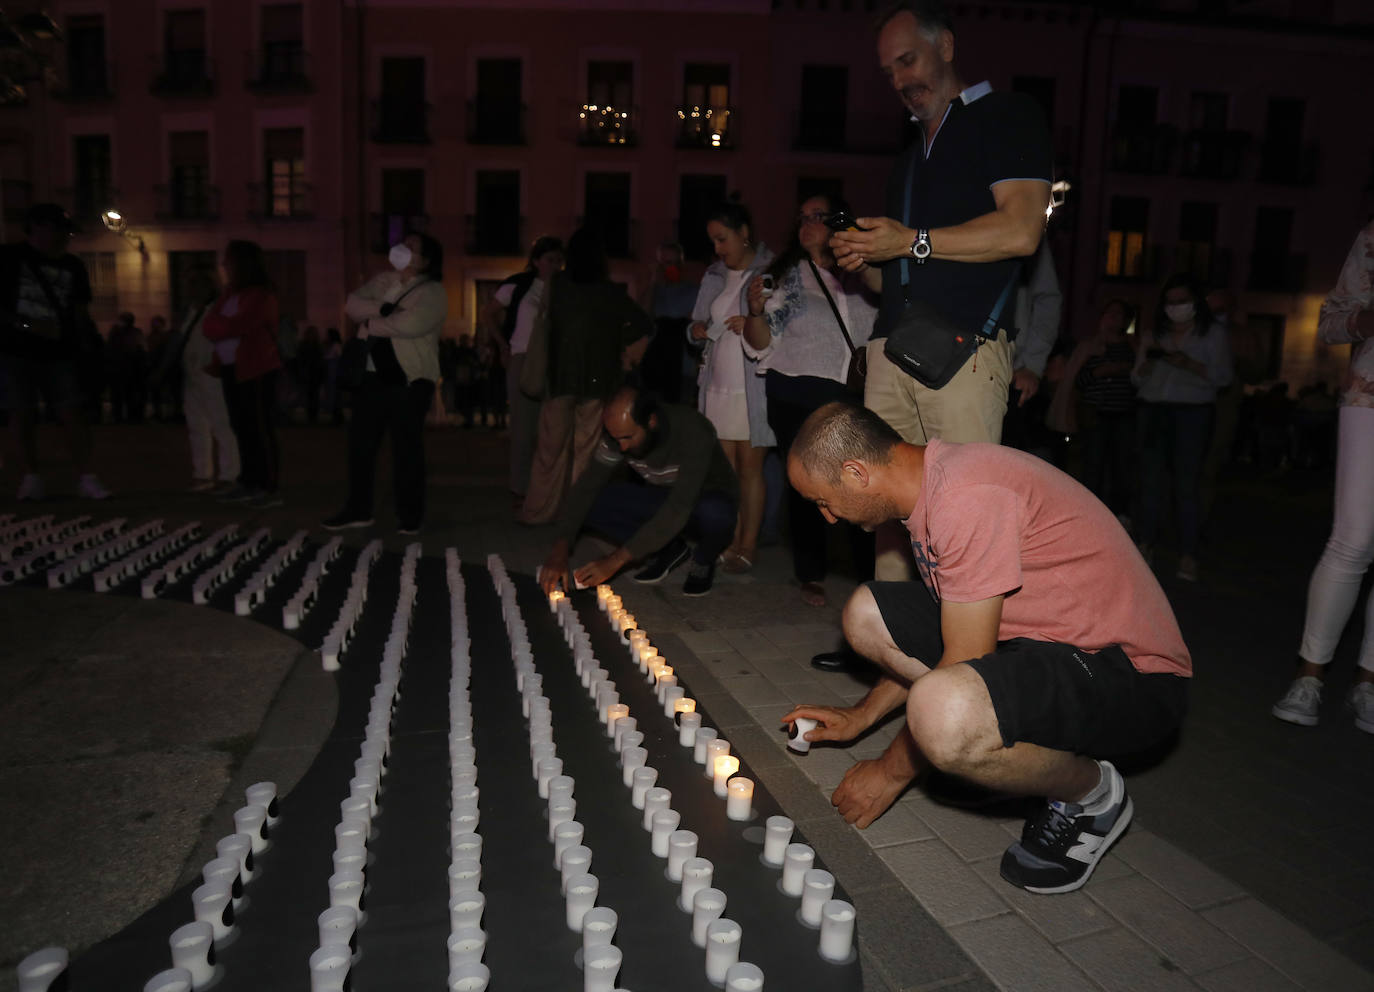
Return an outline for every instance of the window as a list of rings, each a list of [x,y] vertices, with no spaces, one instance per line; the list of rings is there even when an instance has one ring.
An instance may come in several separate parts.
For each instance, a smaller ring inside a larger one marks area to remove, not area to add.
[[[72,16],[67,20],[67,73],[70,96],[90,98],[110,95],[110,85],[106,52],[106,34],[103,14]]]
[[[1276,98],[1268,100],[1261,158],[1260,177],[1264,181],[1289,184],[1311,182],[1314,163],[1310,162],[1315,147],[1303,145],[1305,101],[1299,98]]]
[[[1194,130],[1209,131],[1223,131],[1227,128],[1229,108],[1229,96],[1224,93],[1205,91],[1194,91],[1190,96],[1189,127]]]
[[[1272,380],[1280,377],[1281,371],[1286,319],[1285,315],[1256,313],[1251,312],[1246,316],[1246,327],[1253,340],[1258,343],[1261,351],[1260,365],[1264,370],[1263,378]]]
[[[382,59],[380,65],[381,92],[378,103],[374,139],[380,141],[407,142],[428,142],[426,88],[425,83],[426,63],[423,57],[388,57]]]
[[[167,91],[181,91],[204,88],[209,84],[210,74],[206,44],[206,11],[199,9],[181,9],[166,11],[164,25],[164,62],[157,88]]]
[[[800,117],[798,122],[796,146],[805,149],[842,149],[845,142],[847,103],[847,82],[848,70],[846,66],[804,65],[802,69],[801,86]]]
[[[493,144],[516,145],[524,144],[524,105],[522,101],[522,64],[519,58],[490,58],[478,60],[476,64],[476,97],[469,105],[469,142],[477,144]]]
[[[1053,77],[1035,76],[1014,76],[1012,80],[1012,91],[1029,96],[1039,105],[1044,115],[1047,128],[1054,131],[1056,81]]]
[[[680,123],[678,141],[680,147],[720,148],[732,146],[731,119],[733,111],[730,98],[730,65],[722,63],[688,63],[684,70],[684,92],[682,105],[677,109]]]
[[[279,306],[280,317],[298,323],[303,322],[307,315],[306,252],[298,250],[264,251],[264,258],[268,275],[275,288]]]
[[[92,294],[90,308],[93,317],[100,318],[113,317],[118,310],[118,287],[116,265],[116,254],[112,252],[82,252],[77,255],[87,268]]]
[[[113,192],[111,184],[111,141],[109,135],[79,135],[73,139],[73,212],[76,217],[88,221],[94,220],[105,210],[113,206]]]
[[[825,196],[829,198],[843,198],[843,180],[833,177],[823,177],[801,176],[797,182],[797,190],[796,203],[801,204],[806,200],[816,196]]]
[[[1250,271],[1250,289],[1262,291],[1286,291],[1295,288],[1295,274],[1290,253],[1290,244],[1294,214],[1292,208],[1260,207],[1257,211]]]
[[[406,168],[402,169],[383,169],[381,175],[381,196],[382,208],[373,237],[373,250],[379,253],[384,252],[402,239],[409,230],[424,230],[427,224],[425,208],[425,173],[423,169]]]
[[[1133,197],[1113,197],[1110,204],[1109,224],[1104,271],[1105,276],[1124,278],[1140,278],[1148,276],[1145,252],[1149,200],[1145,198]]]
[[[1158,89],[1152,86],[1122,85],[1118,90],[1117,123],[1119,127],[1138,128],[1153,126],[1156,122],[1158,95]]]
[[[174,326],[180,321],[190,306],[201,302],[187,298],[187,279],[191,272],[202,271],[212,274],[216,272],[218,261],[216,251],[170,251],[168,255],[168,268],[170,287],[172,321]]]
[[[523,249],[523,240],[520,189],[520,172],[513,170],[481,170],[476,173],[476,208],[471,220],[470,253],[490,255],[520,255]]]
[[[686,258],[698,261],[713,259],[713,249],[706,232],[707,216],[727,198],[727,181],[724,175],[689,175],[681,176],[679,193],[678,240],[683,245]]]
[[[633,64],[628,61],[603,61],[589,61],[587,69],[587,97],[581,112],[581,143],[603,145],[633,145],[635,141],[633,106]]]
[[[1184,143],[1181,170],[1184,175],[1204,178],[1230,180],[1238,178],[1242,165],[1244,149],[1249,137],[1241,132],[1228,130],[1230,96],[1225,93],[1206,91],[1194,91],[1190,98],[1188,125],[1189,130]]]
[[[265,157],[264,174],[266,200],[264,207],[266,215],[272,217],[302,216],[308,213],[305,174],[304,128],[265,129],[263,141]]]
[[[170,182],[168,192],[167,212],[174,218],[206,218],[213,215],[210,179],[209,135],[206,131],[171,132],[168,137]]]
[[[261,50],[258,82],[268,85],[288,85],[298,83],[306,77],[304,42],[303,6],[299,3],[264,4],[260,10]]]
[[[1189,272],[1206,285],[1214,281],[1216,266],[1215,248],[1218,217],[1218,208],[1215,203],[1199,202],[1183,202],[1180,209],[1179,236],[1175,259],[1175,270]]]
[[[1151,86],[1122,85],[1118,90],[1117,115],[1112,137],[1112,168],[1120,171],[1149,174],[1159,174],[1169,171],[1176,131],[1173,127],[1157,124],[1158,89]]]
[[[584,184],[584,213],[582,223],[597,230],[601,234],[608,256],[615,258],[632,257],[630,207],[630,174],[625,172],[588,172]]]

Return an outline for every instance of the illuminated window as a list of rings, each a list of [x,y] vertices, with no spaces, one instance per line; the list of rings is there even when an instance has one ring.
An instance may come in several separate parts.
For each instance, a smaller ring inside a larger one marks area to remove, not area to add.
[[[1148,199],[1136,197],[1112,197],[1110,209],[1110,218],[1103,272],[1107,277],[1138,278],[1146,276],[1146,237],[1148,210]]]
[[[272,217],[288,217],[306,214],[305,140],[303,128],[281,128],[264,130],[264,148],[266,159],[264,174],[266,185],[266,213]]]

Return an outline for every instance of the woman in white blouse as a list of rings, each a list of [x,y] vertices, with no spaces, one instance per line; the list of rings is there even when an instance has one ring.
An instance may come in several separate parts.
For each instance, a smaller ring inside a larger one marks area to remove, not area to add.
[[[863,277],[838,270],[828,244],[830,233],[825,217],[848,207],[836,197],[822,195],[806,199],[800,206],[791,243],[769,269],[775,288],[767,293],[763,278],[754,278],[747,290],[748,315],[743,336],[744,353],[758,362],[756,373],[765,379],[768,417],[784,459],[803,422],[815,410],[832,401],[862,402],[862,397],[848,391],[846,384],[853,362],[862,361],[876,315],[876,297],[865,287]],[[816,506],[788,486],[790,534],[794,573],[807,604],[825,605],[827,524]],[[873,576],[874,537],[853,524],[846,524],[857,579],[864,581]]]

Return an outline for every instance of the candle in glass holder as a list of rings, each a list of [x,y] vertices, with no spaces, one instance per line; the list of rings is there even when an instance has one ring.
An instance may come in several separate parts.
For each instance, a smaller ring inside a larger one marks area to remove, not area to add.
[[[727,806],[726,810],[727,818],[734,821],[748,821],[752,815],[752,800],[754,789],[754,782],[746,777],[736,775],[728,780],[726,785],[727,793]]]
[[[794,828],[793,822],[787,816],[775,815],[767,818],[765,822],[765,834],[764,849],[760,860],[772,867],[779,867],[784,863],[786,846],[790,843]]]
[[[707,764],[708,758],[707,746],[718,737],[718,733],[713,727],[702,726],[697,729],[693,742],[694,752],[694,760],[697,764],[706,765],[708,772],[708,777],[713,777],[713,767]]]
[[[730,743],[726,740],[715,735],[713,738],[708,740],[705,747],[704,775],[708,778],[715,778],[715,762],[718,757],[730,755]],[[697,736],[700,740],[700,730]]]
[[[454,861],[463,860],[472,860],[480,863],[482,851],[482,835],[473,833],[452,838],[451,849],[451,855]]]
[[[574,791],[575,781],[572,777],[565,774],[557,775],[550,779],[547,787],[549,804],[552,805],[559,801],[571,799]]]
[[[232,884],[223,878],[218,881],[201,885],[192,892],[193,914],[196,919],[211,923],[214,940],[218,943],[227,939],[234,930],[234,917],[232,903]]]
[[[720,917],[708,925],[706,936],[706,977],[714,984],[723,986],[728,968],[738,961],[743,929],[734,921]]]
[[[643,649],[648,643],[648,637],[647,632],[642,629],[636,627],[628,631],[627,634],[630,656],[634,660],[638,661]]]
[[[636,659],[641,673],[647,672],[648,664],[654,659],[659,658],[659,653],[658,649],[647,642],[639,648]]]
[[[625,613],[621,615],[619,622],[620,639],[623,645],[629,645],[628,631],[637,629],[637,622],[632,614]]]
[[[267,812],[267,823],[269,827],[275,826],[279,819],[279,807],[276,784],[269,781],[262,781],[245,788],[246,801],[248,805],[262,805]]]
[[[692,938],[695,945],[701,948],[706,947],[706,935],[708,925],[722,916],[726,903],[726,894],[720,889],[709,887],[697,891],[693,898],[693,912]]]
[[[549,606],[550,613],[557,613],[559,604],[565,599],[565,595],[562,591],[555,589],[550,592],[548,596]]]
[[[696,711],[696,702],[694,698],[684,696],[673,699],[672,715],[680,722],[681,716],[685,714],[694,714]]]
[[[616,723],[623,718],[628,718],[630,711],[628,705],[617,701],[606,707],[605,716],[608,737],[614,738],[617,734]]]
[[[683,712],[678,716],[679,742],[680,746],[689,748],[694,746],[697,733],[703,723],[701,714],[694,712]],[[685,702],[695,704],[695,700],[685,699],[678,701],[678,706]]]
[[[664,690],[669,686],[674,686],[678,684],[672,666],[665,664],[658,669],[655,680],[655,695],[659,702],[663,702]]]
[[[803,923],[812,928],[819,928],[822,922],[822,911],[824,904],[833,898],[835,883],[834,875],[823,869],[812,868],[804,873],[802,898],[799,914]]]
[[[326,909],[317,918],[320,947],[332,944],[347,946],[352,953],[356,948],[357,912],[350,907],[343,906]]]
[[[612,593],[611,587],[605,584],[596,585],[596,593],[598,609],[602,611],[606,609],[607,600],[611,597]]]
[[[578,933],[582,932],[583,918],[594,907],[599,888],[599,880],[593,874],[583,874],[569,879],[566,892],[566,923],[569,929]]]
[[[360,924],[365,917],[365,878],[360,870],[344,870],[334,873],[328,880],[331,907],[348,906],[357,912]]]
[[[736,756],[728,754],[717,755],[714,761],[714,793],[719,798],[728,798],[728,781],[739,769],[739,760]]]
[[[480,889],[481,873],[480,861],[470,858],[456,858],[451,862],[447,871],[450,899],[460,892]]]
[[[643,828],[648,832],[652,829],[652,816],[659,811],[670,808],[671,800],[671,791],[664,787],[656,786],[648,789],[644,794],[642,824]]]
[[[613,593],[608,596],[606,603],[606,612],[622,608],[623,604],[622,597]]]
[[[644,669],[647,683],[652,684],[656,682],[658,675],[662,668],[667,666],[666,660],[661,656],[656,655],[647,661]]]
[[[668,846],[669,834],[678,829],[681,819],[680,813],[670,808],[657,810],[653,814],[651,822],[651,852],[657,857],[666,859],[669,853]]]
[[[854,907],[847,901],[831,899],[824,903],[822,908],[819,950],[820,955],[824,960],[834,963],[844,963],[851,957],[856,914]]]
[[[713,863],[706,858],[695,856],[684,860],[681,869],[681,888],[678,900],[679,909],[691,913],[693,906],[693,900],[696,892],[711,886],[714,868]]]
[[[537,761],[537,787],[540,798],[547,800],[549,783],[553,778],[562,774],[563,768],[563,761],[555,757],[545,756]]]
[[[790,896],[798,897],[802,895],[805,872],[814,866],[814,850],[807,844],[793,843],[786,846],[781,882],[780,886],[783,892]]]

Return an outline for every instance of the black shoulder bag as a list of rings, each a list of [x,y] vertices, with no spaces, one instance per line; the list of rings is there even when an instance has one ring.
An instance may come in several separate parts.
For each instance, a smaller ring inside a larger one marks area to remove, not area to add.
[[[5,322],[5,331],[3,335],[3,351],[16,357],[37,361],[53,361],[67,356],[74,324],[74,315],[71,309],[64,306],[40,266],[25,258],[18,264],[29,269],[57,316],[59,331],[56,337],[31,325],[28,321],[16,314],[10,316]]]
[[[910,301],[886,340],[883,352],[894,364],[929,388],[938,389],[947,384],[983,342],[995,336],[1002,311],[1017,281],[1017,275],[1015,271],[998,299],[982,328],[975,332],[959,326],[935,308],[920,300]]]
[[[355,335],[345,345],[340,356],[337,372],[337,383],[345,389],[356,389],[361,386],[367,370],[367,363],[370,356],[377,370],[391,378],[400,370],[390,338],[365,338]],[[381,303],[381,316],[389,316],[408,294],[430,279],[419,279],[394,301]],[[385,347],[374,348],[374,344],[384,343]]]
[[[808,264],[830,307],[843,336],[851,357],[845,384],[847,391],[860,397],[864,394],[867,365],[867,352],[858,350],[855,346],[834,300],[825,284],[818,268],[812,260],[808,258]]]

